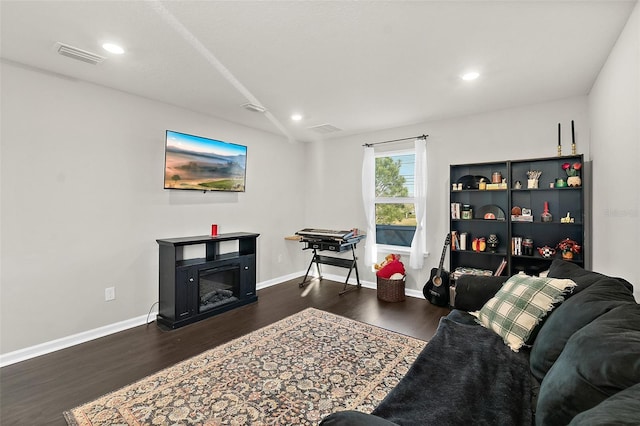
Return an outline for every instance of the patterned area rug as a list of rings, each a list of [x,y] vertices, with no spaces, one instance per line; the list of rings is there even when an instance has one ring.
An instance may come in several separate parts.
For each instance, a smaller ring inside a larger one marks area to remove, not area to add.
[[[400,380],[425,345],[423,341],[315,309],[310,308],[168,368],[119,390],[64,413],[69,425],[245,425],[317,424],[321,418],[335,411],[350,409],[370,412]]]

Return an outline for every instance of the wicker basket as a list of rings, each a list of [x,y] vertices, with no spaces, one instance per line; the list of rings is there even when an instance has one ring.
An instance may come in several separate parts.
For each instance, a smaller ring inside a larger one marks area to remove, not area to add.
[[[377,276],[377,295],[378,299],[389,302],[399,302],[405,300],[405,279],[387,279]]]

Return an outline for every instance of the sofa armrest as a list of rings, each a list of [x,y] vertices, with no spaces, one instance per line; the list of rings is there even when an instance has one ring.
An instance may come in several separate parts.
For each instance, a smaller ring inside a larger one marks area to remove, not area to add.
[[[455,295],[454,308],[465,311],[471,312],[480,310],[489,299],[495,295],[509,277],[503,276],[486,276],[464,275],[456,280],[455,289]]]

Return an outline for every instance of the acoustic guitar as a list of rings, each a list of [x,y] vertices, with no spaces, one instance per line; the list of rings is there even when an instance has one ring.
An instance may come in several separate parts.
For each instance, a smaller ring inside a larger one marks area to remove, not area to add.
[[[432,304],[438,306],[449,306],[450,295],[449,294],[449,273],[443,269],[443,265],[447,247],[450,243],[451,238],[450,234],[447,234],[438,268],[432,268],[430,278],[425,285],[423,289],[423,293],[426,299]]]

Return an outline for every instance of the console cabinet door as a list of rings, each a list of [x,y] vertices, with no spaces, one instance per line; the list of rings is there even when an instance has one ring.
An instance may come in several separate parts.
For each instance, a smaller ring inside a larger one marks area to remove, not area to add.
[[[175,320],[181,320],[187,318],[193,314],[194,301],[192,299],[192,295],[193,289],[196,285],[196,278],[194,275],[194,270],[191,268],[178,268],[176,271]]]
[[[251,255],[247,255],[242,257],[241,267],[240,282],[240,289],[242,297],[250,297],[256,295],[256,258],[255,254]]]

